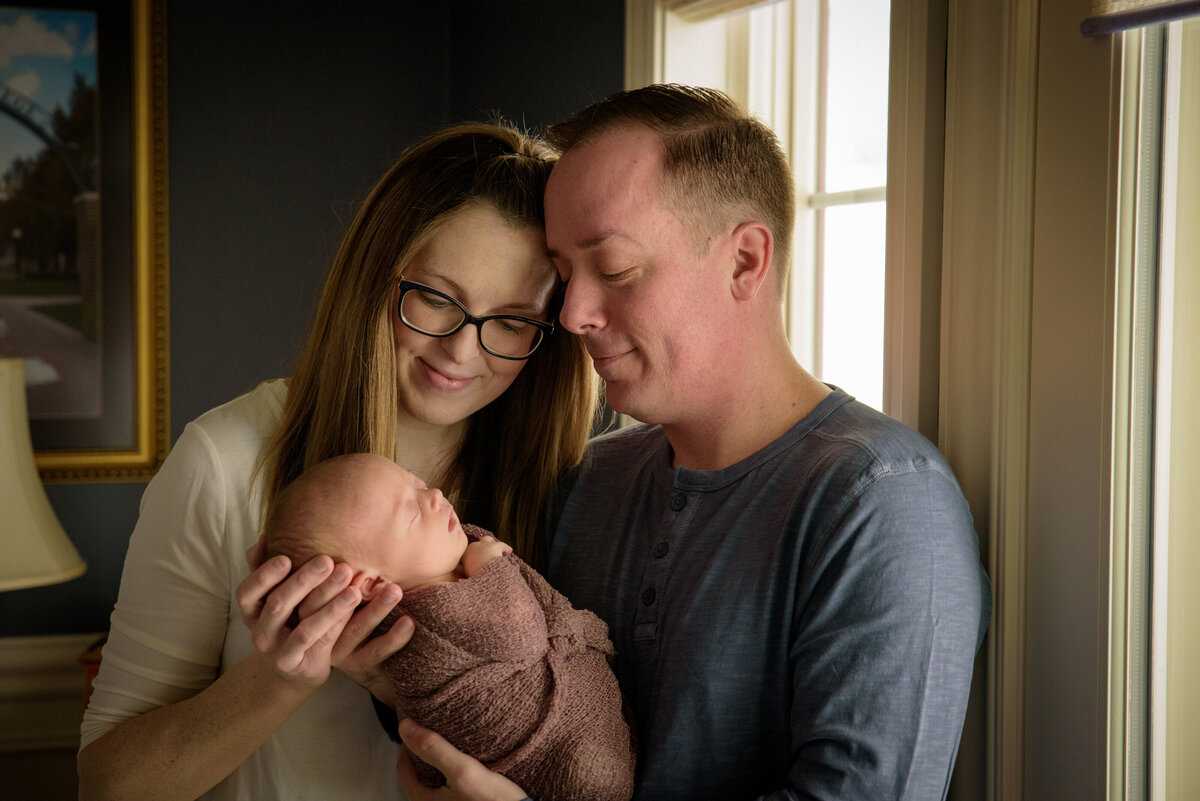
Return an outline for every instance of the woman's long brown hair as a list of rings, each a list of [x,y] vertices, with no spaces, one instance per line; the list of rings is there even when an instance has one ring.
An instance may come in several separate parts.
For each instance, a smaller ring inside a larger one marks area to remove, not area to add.
[[[510,225],[544,225],[543,192],[557,153],[540,140],[503,125],[472,123],[444,129],[409,148],[372,189],[348,228],[327,276],[308,336],[289,384],[283,417],[262,456],[264,520],[268,518],[277,494],[311,465],[343,453],[366,452],[397,458],[397,375],[392,324],[394,289],[403,269],[449,215],[470,203],[490,204]],[[463,520],[489,528],[529,561],[543,508],[555,483],[563,472],[580,460],[597,411],[598,383],[580,338],[559,329],[542,344],[504,394],[470,418],[459,453],[449,455],[441,475],[424,477],[444,490]]]

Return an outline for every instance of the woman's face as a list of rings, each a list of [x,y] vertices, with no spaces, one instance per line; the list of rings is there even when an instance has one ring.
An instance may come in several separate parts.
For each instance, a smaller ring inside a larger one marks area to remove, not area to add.
[[[547,254],[544,230],[533,226],[511,227],[490,204],[471,204],[453,213],[404,270],[404,279],[429,286],[455,298],[475,316],[510,314],[545,320],[557,273]],[[392,323],[397,359],[400,417],[413,422],[438,426],[455,426],[504,393],[526,363],[492,356],[480,347],[477,327],[470,323],[449,337],[435,338],[413,331],[400,320],[397,309],[398,287],[392,301]]]

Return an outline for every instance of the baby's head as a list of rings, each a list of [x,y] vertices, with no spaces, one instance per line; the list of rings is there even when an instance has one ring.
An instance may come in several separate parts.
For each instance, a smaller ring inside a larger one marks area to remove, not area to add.
[[[318,554],[327,554],[337,562],[346,562],[355,572],[353,583],[368,597],[376,578],[390,581],[407,590],[435,582],[452,580],[468,540],[451,505],[438,489],[430,489],[418,477],[384,457],[370,454],[349,454],[328,459],[313,466],[280,493],[264,529],[269,555],[286,554],[296,568]]]

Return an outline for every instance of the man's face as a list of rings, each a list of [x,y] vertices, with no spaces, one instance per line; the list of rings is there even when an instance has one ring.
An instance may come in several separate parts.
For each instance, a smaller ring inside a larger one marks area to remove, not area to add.
[[[671,210],[662,190],[662,147],[658,134],[637,125],[618,129],[565,154],[552,171],[546,194],[546,242],[560,275],[568,284],[559,323],[582,337],[606,386],[606,399],[613,408],[643,421],[667,424],[693,419],[713,397],[714,383],[720,379],[721,342],[731,322],[730,274],[734,262],[728,232],[713,236],[700,248],[697,238]]]

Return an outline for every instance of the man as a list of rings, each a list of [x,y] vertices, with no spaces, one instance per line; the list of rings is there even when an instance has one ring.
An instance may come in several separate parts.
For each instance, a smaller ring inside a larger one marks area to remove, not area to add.
[[[991,602],[967,505],[943,457],[918,434],[815,379],[796,362],[786,340],[782,300],[794,209],[789,171],[774,135],[717,91],[657,85],[610,97],[549,131],[564,154],[552,173],[546,196],[547,243],[567,288],[559,323],[583,337],[613,408],[646,423],[597,439],[555,512],[558,521],[544,567],[547,578],[577,606],[593,610],[608,623],[618,653],[616,669],[639,735],[637,798],[944,799],[960,737],[974,656],[986,627]],[[410,728],[409,748],[455,763],[458,757],[436,738]],[[465,765],[460,791],[487,777]],[[465,797],[507,798],[469,790]]]

